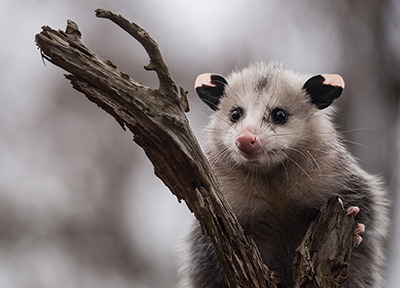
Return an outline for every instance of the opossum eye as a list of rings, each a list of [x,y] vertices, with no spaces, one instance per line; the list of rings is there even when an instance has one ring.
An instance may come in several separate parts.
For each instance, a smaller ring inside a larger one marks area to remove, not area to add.
[[[279,108],[275,108],[272,112],[271,117],[272,115],[272,122],[276,124],[283,124],[287,122],[288,115],[283,109]]]
[[[230,119],[232,122],[236,122],[240,119],[243,114],[243,109],[240,107],[235,107],[231,110],[231,114]]]

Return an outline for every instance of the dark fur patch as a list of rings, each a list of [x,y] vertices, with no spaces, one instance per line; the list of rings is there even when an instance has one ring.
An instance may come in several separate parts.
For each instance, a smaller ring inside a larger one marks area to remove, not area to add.
[[[203,234],[199,225],[196,225],[196,228],[192,231],[191,238],[191,251],[193,258],[193,264],[195,268],[190,273],[190,277],[193,282],[193,287],[228,288],[225,282],[225,278],[224,274],[222,270],[219,266],[215,253],[214,248],[206,234]]]
[[[268,82],[267,77],[263,77],[259,82],[256,89],[261,92],[266,86]]]

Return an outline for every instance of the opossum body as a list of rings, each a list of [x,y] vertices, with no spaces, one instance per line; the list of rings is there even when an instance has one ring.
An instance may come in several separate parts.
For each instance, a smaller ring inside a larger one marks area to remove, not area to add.
[[[312,77],[297,74],[279,64],[268,64],[260,63],[234,73],[226,79],[220,75],[204,74],[197,78],[195,88],[201,99],[214,111],[204,134],[204,144],[205,152],[219,181],[222,192],[232,207],[245,232],[252,236],[268,268],[278,272],[287,287],[291,286],[294,251],[304,236],[308,226],[316,217],[321,207],[332,196],[339,195],[346,206],[357,206],[361,208],[355,220],[366,225],[366,231],[362,234],[363,242],[353,250],[349,271],[350,277],[345,287],[379,287],[384,257],[382,243],[386,236],[388,223],[386,194],[379,179],[364,172],[342,144],[341,138],[331,121],[331,103],[342,94],[344,83],[340,76],[323,74]],[[186,240],[184,257],[181,272],[182,278],[181,287],[192,288],[226,287],[222,270],[218,266],[213,247],[206,235],[202,234],[198,224],[194,223]]]

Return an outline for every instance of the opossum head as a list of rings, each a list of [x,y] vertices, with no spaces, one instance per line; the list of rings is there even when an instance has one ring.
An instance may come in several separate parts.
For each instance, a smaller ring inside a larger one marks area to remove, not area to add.
[[[195,84],[195,89],[201,100],[214,110],[210,122],[205,131],[206,153],[216,161],[233,161],[233,165],[254,167],[255,166],[270,167],[280,163],[284,164],[294,153],[305,153],[311,149],[319,149],[330,137],[327,132],[332,126],[327,109],[341,94],[344,87],[343,79],[338,75],[323,74],[312,77],[297,74],[281,65],[260,63],[234,73],[226,79],[222,76],[213,74],[203,74],[198,77]]]

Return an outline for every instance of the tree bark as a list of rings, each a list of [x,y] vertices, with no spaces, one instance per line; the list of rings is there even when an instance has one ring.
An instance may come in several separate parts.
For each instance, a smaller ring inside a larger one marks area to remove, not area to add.
[[[70,80],[74,88],[86,95],[89,100],[95,103],[113,117],[123,128],[127,127],[134,135],[134,141],[143,148],[146,154],[153,164],[155,173],[179,200],[184,200],[210,238],[214,246],[219,264],[223,270],[229,287],[277,287],[278,278],[273,271],[266,270],[256,246],[251,237],[245,235],[231,208],[224,198],[219,189],[218,183],[189,125],[184,112],[189,110],[185,91],[176,85],[156,43],[144,29],[120,16],[104,9],[96,9],[96,16],[102,18],[108,18],[130,34],[144,47],[150,58],[150,63],[144,69],[156,71],[159,81],[159,89],[151,89],[142,85],[118,69],[111,62],[101,59],[82,44],[80,40],[81,33],[75,23],[68,19],[66,31],[56,31],[47,26],[42,27],[42,32],[36,35],[36,42],[43,58],[71,73],[65,77]],[[325,221],[331,222],[335,233],[329,233],[328,237],[333,237],[333,242],[326,242],[326,234],[323,240],[314,235],[323,235],[325,230],[316,224],[311,225],[306,237],[310,237],[299,251],[295,266],[295,275],[299,275],[299,287],[329,287],[327,286],[304,286],[314,280],[318,283],[317,277],[328,275],[340,275],[340,279],[346,279],[346,265],[353,245],[348,236],[352,232],[353,218],[342,211],[326,208],[323,213]],[[331,247],[334,242],[343,244],[346,248],[345,257],[340,253],[340,260],[327,258],[319,252]],[[342,224],[335,220],[339,214],[347,220]],[[325,262],[331,260],[335,263],[334,269]],[[329,206],[339,202],[332,201]]]
[[[296,250],[296,253],[293,266],[294,280],[294,287],[302,287],[306,288],[317,287],[343,287],[348,277],[348,270],[352,248],[354,247],[354,232],[355,226],[354,217],[346,214],[337,196],[328,201],[327,205],[321,212],[315,221],[311,223],[303,240]]]

